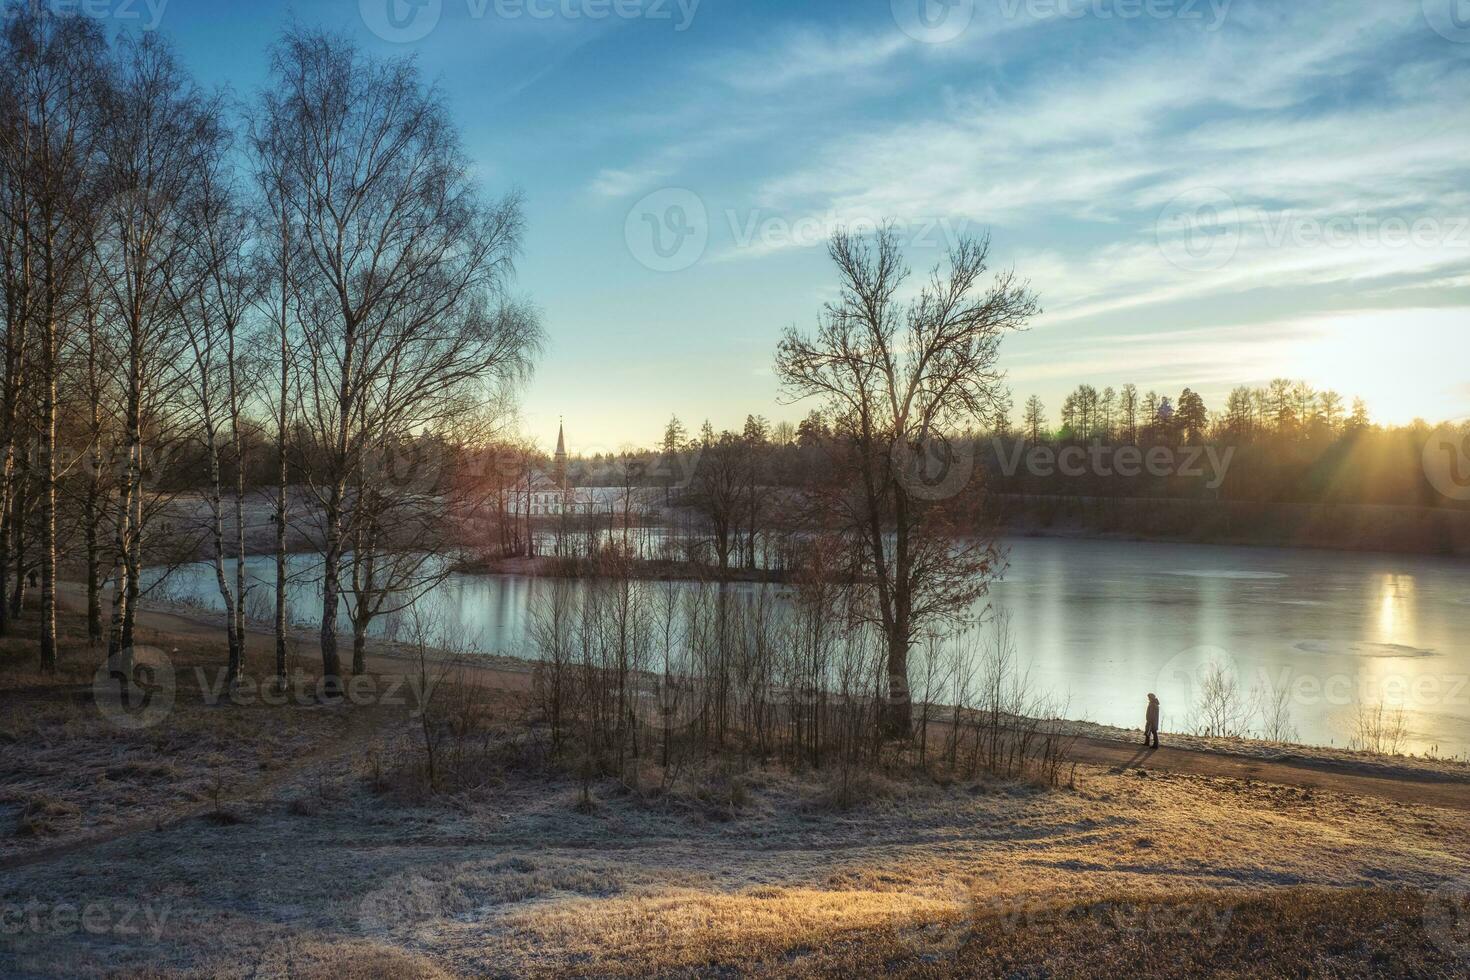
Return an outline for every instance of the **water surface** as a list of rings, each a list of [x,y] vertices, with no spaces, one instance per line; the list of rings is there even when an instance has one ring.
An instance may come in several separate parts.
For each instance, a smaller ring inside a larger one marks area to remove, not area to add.
[[[1140,726],[1147,692],[1160,695],[1165,731],[1194,725],[1202,675],[1211,663],[1231,670],[1242,693],[1287,690],[1290,721],[1304,743],[1346,745],[1355,733],[1359,705],[1403,706],[1409,733],[1407,751],[1470,754],[1470,573],[1464,563],[1449,559],[1320,551],[1034,538],[1008,540],[1010,566],[989,597],[992,609],[1004,611],[1034,683],[1066,704],[1068,716],[1121,726]],[[518,576],[455,575],[424,599],[425,611],[447,629],[457,644],[482,652],[527,656],[527,614],[534,595],[549,588],[548,581]],[[311,556],[292,556],[291,620],[307,624],[320,618],[318,566]],[[202,563],[177,570],[162,588],[171,596],[219,608],[212,567]],[[250,559],[253,584],[247,611],[269,620],[274,578],[272,558]]]

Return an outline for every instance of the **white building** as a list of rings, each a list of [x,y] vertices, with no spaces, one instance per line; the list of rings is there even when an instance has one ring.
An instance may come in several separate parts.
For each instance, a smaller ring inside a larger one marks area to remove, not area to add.
[[[509,491],[508,510],[516,516],[533,518],[562,515],[622,515],[626,512],[645,513],[658,506],[662,499],[662,489],[639,487],[628,489],[621,487],[577,487],[569,485],[566,477],[567,459],[563,429],[560,424],[552,474],[537,470],[517,482]]]

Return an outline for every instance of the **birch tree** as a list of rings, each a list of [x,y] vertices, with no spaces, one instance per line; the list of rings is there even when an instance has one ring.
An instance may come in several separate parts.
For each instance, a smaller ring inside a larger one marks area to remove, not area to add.
[[[297,234],[302,263],[291,288],[298,301],[300,383],[294,387],[295,408],[310,444],[308,494],[320,514],[322,562],[321,656],[326,689],[335,691],[341,672],[337,629],[342,597],[344,545],[350,540],[354,476],[382,438],[431,430],[506,379],[525,373],[538,336],[535,321],[508,303],[505,292],[523,227],[519,200],[514,195],[488,205],[482,200],[439,93],[423,83],[412,60],[369,58],[341,37],[299,29],[287,33],[272,54],[272,86],[263,97],[258,128],[269,135],[285,214]]]
[[[215,112],[177,62],[168,44],[156,34],[119,38],[117,65],[104,107],[108,125],[101,151],[110,198],[98,216],[103,224],[98,247],[110,307],[108,314],[121,334],[117,345],[123,357],[125,468],[116,502],[113,539],[117,556],[108,651],[114,670],[127,672],[141,582],[144,532],[159,510],[160,501],[144,499],[145,424],[163,429],[176,423],[184,351],[179,328],[179,297],[193,292],[184,280],[191,244],[185,214],[206,167],[209,139],[203,138],[215,123]],[[155,449],[168,441],[162,431],[152,433]]]
[[[201,440],[204,444],[209,472],[207,495],[213,564],[226,622],[228,661],[225,682],[233,686],[242,679],[245,642],[244,604],[247,590],[244,530],[244,462],[241,437],[242,373],[238,341],[254,299],[257,284],[245,253],[251,225],[233,185],[228,156],[230,148],[224,130],[206,126],[200,137],[207,141],[199,182],[188,213],[191,247],[190,295],[183,303],[182,320],[192,356],[192,384]],[[226,508],[222,461],[226,454],[234,466]],[[229,510],[234,540],[225,548],[225,510]],[[226,551],[233,552],[233,584],[225,568]]]
[[[91,19],[58,16],[38,7],[12,10],[4,25],[3,46],[5,105],[0,135],[5,185],[7,334],[14,333],[21,352],[28,336],[33,343],[36,394],[38,399],[36,463],[40,477],[41,597],[40,664],[45,671],[56,668],[57,502],[57,406],[63,348],[77,321],[84,276],[91,254],[94,215],[99,191],[96,151],[99,124],[98,99],[106,49],[99,29]],[[14,401],[19,352],[7,350],[5,482],[8,496],[15,435]]]

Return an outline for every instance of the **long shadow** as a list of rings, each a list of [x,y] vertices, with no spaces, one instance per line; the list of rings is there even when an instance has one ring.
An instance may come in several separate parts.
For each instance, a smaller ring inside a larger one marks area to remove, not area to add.
[[[1121,764],[1122,769],[1127,769],[1141,766],[1142,762],[1154,753],[1157,749],[1151,745],[1140,747],[1131,758]]]

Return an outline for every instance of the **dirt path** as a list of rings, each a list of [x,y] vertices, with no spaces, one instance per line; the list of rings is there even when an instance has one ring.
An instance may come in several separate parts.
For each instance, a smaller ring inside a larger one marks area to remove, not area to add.
[[[1308,789],[1360,795],[1386,800],[1470,811],[1470,782],[1427,771],[1421,775],[1401,772],[1391,776],[1356,772],[1340,761],[1301,758],[1290,761],[1267,760],[1223,753],[1164,747],[1148,752],[1140,745],[1083,736],[1075,742],[1074,757],[1079,763],[1106,768],[1139,769],[1262,782]],[[186,613],[142,610],[138,622],[144,628],[174,635],[179,640],[195,639],[218,641],[220,626],[212,613]],[[500,690],[519,691],[529,688],[530,672],[499,666],[470,667],[481,684]],[[370,645],[369,670],[389,674],[404,672],[409,659],[384,650],[383,644]],[[273,645],[273,637],[267,630],[250,629],[250,645]],[[64,584],[60,594],[68,604],[80,604],[82,596],[76,585]],[[302,631],[301,638],[312,638]]]
[[[1079,738],[1072,753],[1078,762],[1103,767],[1163,771],[1260,782],[1373,797],[1391,801],[1470,811],[1470,783],[1450,780],[1428,771],[1420,779],[1407,774],[1391,777],[1341,771],[1341,763],[1304,759],[1288,763],[1208,752],[1162,747],[1147,751],[1143,746],[1092,738]]]

